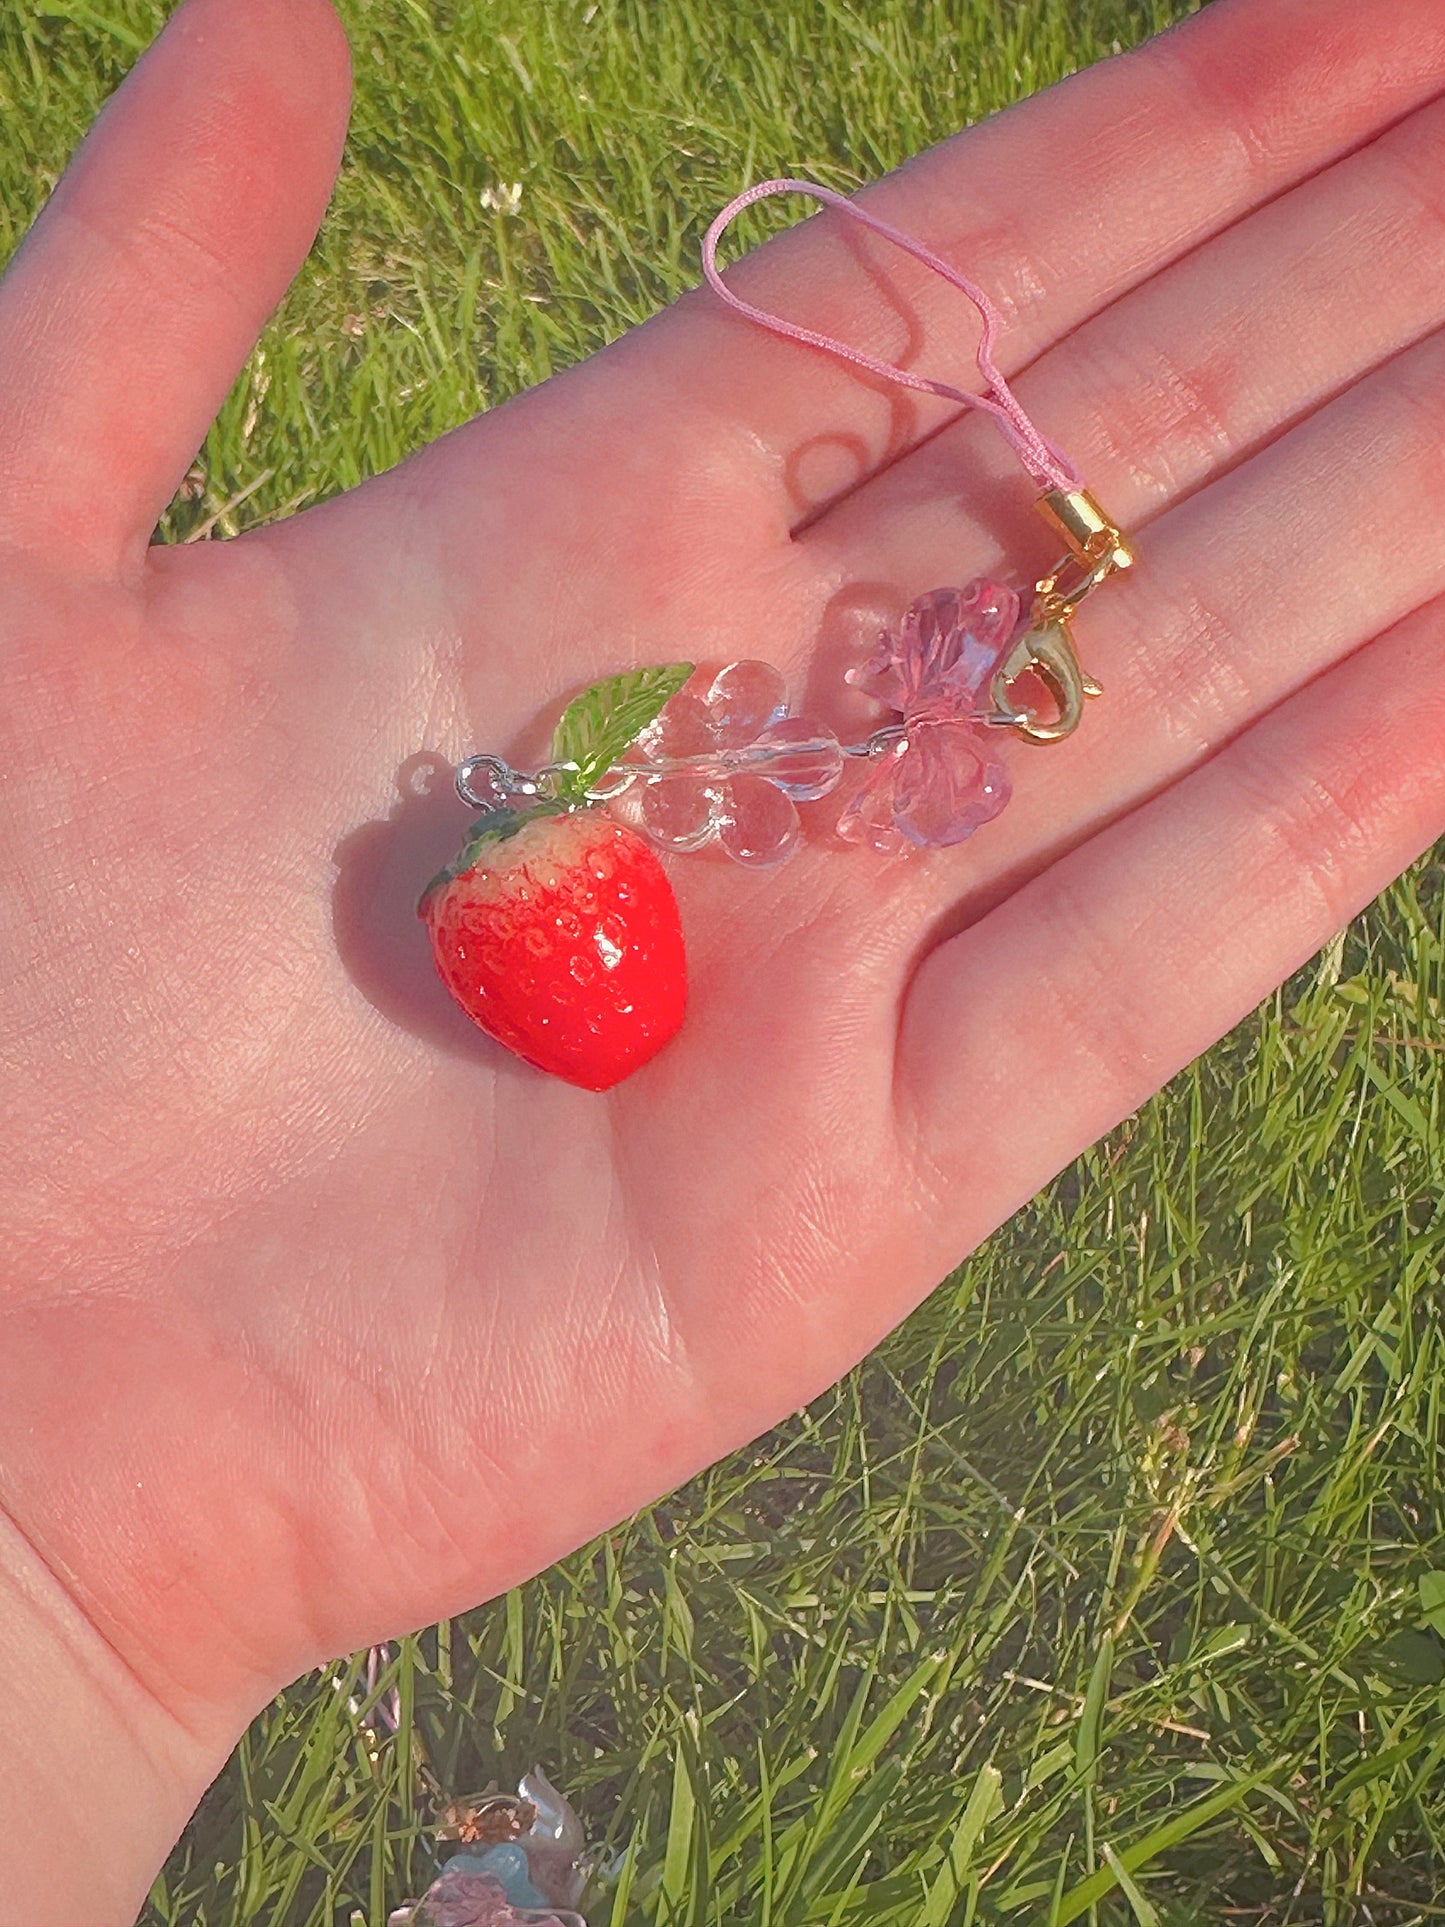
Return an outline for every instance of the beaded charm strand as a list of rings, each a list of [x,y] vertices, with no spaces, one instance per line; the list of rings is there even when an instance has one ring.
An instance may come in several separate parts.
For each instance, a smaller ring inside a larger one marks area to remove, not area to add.
[[[639,1068],[681,1027],[686,996],[685,954],[676,900],[655,852],[690,852],[714,843],[740,864],[764,868],[785,860],[800,840],[799,806],[830,796],[854,763],[863,770],[836,824],[842,839],[893,856],[958,844],[998,815],[1010,800],[1011,778],[996,748],[1005,732],[1040,745],[1066,740],[1099,690],[1079,665],[1071,622],[1084,597],[1135,561],[1129,542],[1022,408],[993,357],[1001,320],[985,293],[930,249],[831,189],[783,178],[756,185],[720,211],[703,240],[703,274],[721,299],[751,322],[897,383],[992,414],[1040,491],[1036,506],[1067,552],[1028,595],[986,579],[922,594],[845,680],[894,712],[894,719],[854,744],[791,710],[782,674],[766,661],[736,661],[706,679],[684,662],[625,672],[591,686],[567,707],[545,766],[525,772],[486,752],[465,758],[455,776],[460,799],[480,814],[459,856],[428,887],[420,903],[441,977],[462,1009],[490,1035],[537,1067],[590,1090],[608,1089]],[[815,198],[907,251],[959,289],[981,314],[980,395],[907,371],[751,305],[728,288],[717,265],[717,242],[741,210],[770,195],[798,192]],[[1015,697],[1025,677],[1042,686],[1052,710],[1041,712]]]

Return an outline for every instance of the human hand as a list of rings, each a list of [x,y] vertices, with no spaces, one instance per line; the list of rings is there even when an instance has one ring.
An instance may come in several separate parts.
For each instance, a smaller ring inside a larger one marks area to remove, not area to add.
[[[1002,352],[1026,405],[1140,543],[1140,570],[1079,617],[1081,650],[1109,694],[1066,749],[1017,752],[1011,811],[967,846],[898,864],[818,839],[775,876],[676,861],[694,988],[680,1039],[605,1099],[544,1080],[474,1033],[434,980],[414,896],[463,831],[444,762],[478,747],[526,752],[529,719],[602,673],[679,655],[771,657],[824,721],[844,664],[912,593],[987,571],[1024,580],[1052,558],[992,426],[898,397],[691,297],[602,354],[341,500],[235,542],[148,550],[148,535],[322,213],[345,122],[345,47],[323,0],[191,0],[112,106],[0,288],[0,606],[6,1153],[0,1363],[0,1571],[22,1730],[35,1737],[19,1798],[45,1812],[93,1787],[99,1819],[83,1892],[14,1856],[0,1919],[121,1918],[244,1721],[283,1682],[318,1659],[492,1596],[773,1422],[836,1377],[1049,1176],[1253,1006],[1445,827],[1440,443],[1445,21],[1435,0],[1220,0],[1173,35],[958,138],[870,192],[869,204],[970,271],[1011,317]],[[974,317],[953,292],[822,217],[730,272],[741,292],[811,325],[949,378],[972,366]]]

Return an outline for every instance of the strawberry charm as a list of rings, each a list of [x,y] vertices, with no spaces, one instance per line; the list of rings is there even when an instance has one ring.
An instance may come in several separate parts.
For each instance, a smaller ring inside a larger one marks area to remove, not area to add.
[[[827,727],[790,714],[781,672],[762,661],[734,661],[708,678],[684,663],[633,671],[594,685],[571,703],[558,726],[551,763],[529,774],[488,753],[467,758],[456,773],[459,795],[482,812],[458,857],[429,884],[420,904],[439,973],[460,1007],[487,1033],[533,1065],[592,1091],[608,1090],[646,1063],[679,1030],[687,997],[684,949],[677,902],[652,846],[679,853],[713,847],[740,865],[758,869],[782,862],[802,841],[797,806],[838,788],[851,761],[862,776],[836,828],[840,839],[892,855],[959,844],[1004,807],[1011,786],[984,735],[1006,728],[1039,742],[1062,740],[1077,723],[1084,696],[1097,693],[1074,659],[1065,615],[1038,605],[1025,617],[1017,593],[998,583],[980,581],[920,597],[849,680],[903,713],[847,746]],[[1058,699],[1055,722],[1013,707],[1009,687],[1027,669]]]
[[[457,858],[429,883],[417,908],[429,931],[437,970],[458,1005],[488,1035],[538,1068],[591,1091],[608,1090],[647,1062],[681,1027],[686,995],[685,951],[677,902],[659,860],[641,836],[596,807],[618,786],[608,775],[635,739],[693,673],[685,662],[631,671],[591,686],[569,705],[556,730],[553,761],[535,774],[518,773],[496,756],[472,756],[457,771],[458,794],[483,811]]]
[[[986,579],[923,593],[846,680],[895,712],[861,740],[844,745],[830,728],[790,713],[782,673],[765,661],[736,661],[701,679],[686,662],[635,670],[592,685],[562,715],[549,765],[528,774],[487,753],[467,758],[456,774],[460,798],[482,813],[458,858],[430,884],[420,904],[441,976],[459,1005],[484,1030],[531,1063],[590,1090],[606,1091],[649,1060],[679,1029],[687,993],[678,906],[650,844],[677,853],[711,849],[739,864],[762,869],[784,860],[803,840],[797,805],[830,795],[851,765],[859,777],[835,827],[839,840],[892,858],[959,845],[1006,807],[1013,782],[996,748],[1002,731],[1035,745],[1066,742],[1101,689],[1081,668],[1071,624],[1084,598],[1135,564],[1131,542],[1024,410],[993,358],[1001,317],[985,292],[931,249],[835,191],[803,180],[774,179],[745,190],[716,215],[703,240],[703,275],[716,297],[751,323],[904,386],[987,412],[997,421],[1038,491],[1033,506],[1067,551],[1029,595]],[[983,393],[924,376],[756,307],[728,288],[718,264],[718,241],[740,212],[766,197],[797,193],[810,197],[900,247],[965,295],[984,323],[976,357]]]
[[[439,973],[458,1005],[489,1035],[535,1066],[590,1091],[607,1090],[637,1069],[670,1040],[682,1023],[686,983],[684,944],[677,902],[657,856],[637,834],[596,810],[542,810],[530,815],[508,810],[481,820],[454,864],[433,881],[421,903]]]

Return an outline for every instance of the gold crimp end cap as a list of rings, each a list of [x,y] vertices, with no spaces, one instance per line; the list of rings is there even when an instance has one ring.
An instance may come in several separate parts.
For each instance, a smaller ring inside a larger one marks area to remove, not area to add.
[[[1109,574],[1130,568],[1135,560],[1134,551],[1124,534],[1088,490],[1050,490],[1038,498],[1036,506],[1043,519],[1064,541],[1072,555],[1093,572]]]

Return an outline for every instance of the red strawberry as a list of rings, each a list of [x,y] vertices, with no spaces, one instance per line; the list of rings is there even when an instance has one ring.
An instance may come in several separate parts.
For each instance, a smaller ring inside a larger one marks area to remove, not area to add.
[[[637,834],[594,809],[524,816],[502,811],[482,818],[455,863],[434,880],[420,902],[440,976],[462,1009],[488,1034],[535,1066],[589,1090],[606,1090],[634,1072],[672,1038],[682,1022],[686,990],[685,954],[677,901],[656,855]]]

